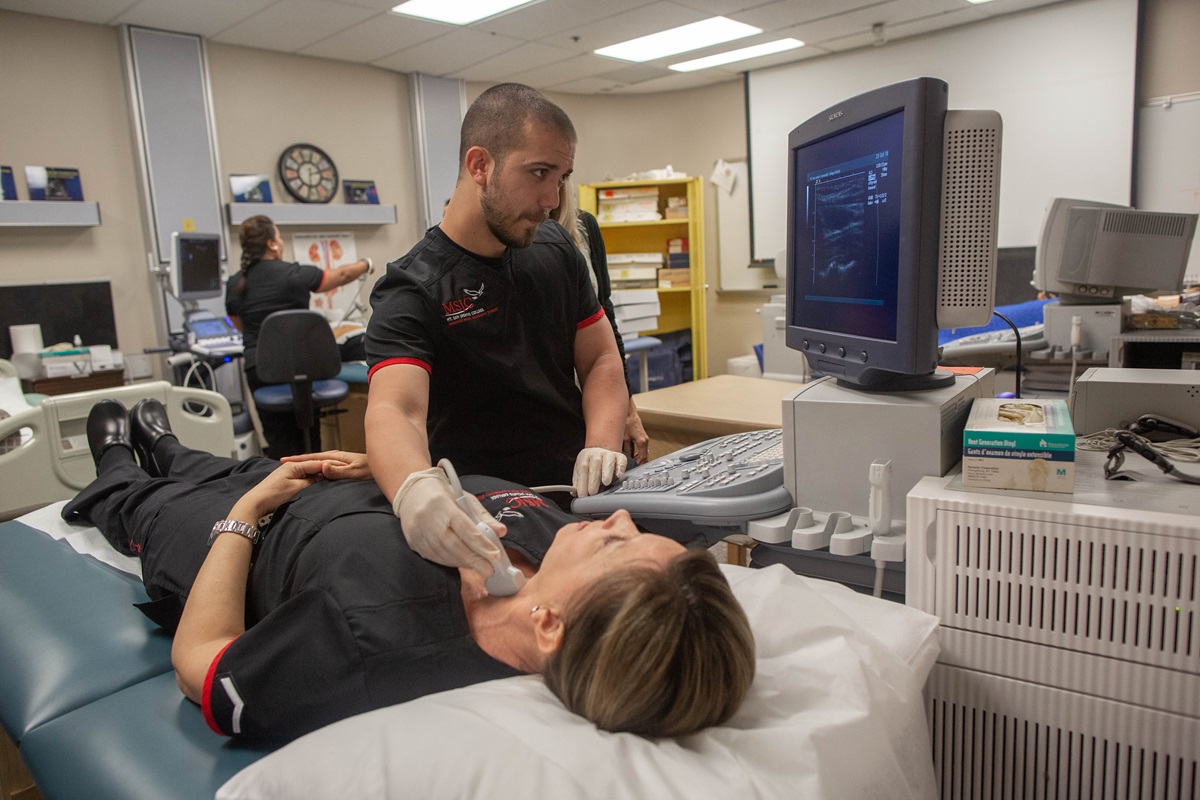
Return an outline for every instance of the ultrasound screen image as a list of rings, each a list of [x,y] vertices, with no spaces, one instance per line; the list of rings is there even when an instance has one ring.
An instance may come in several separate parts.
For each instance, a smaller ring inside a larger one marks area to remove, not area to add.
[[[899,258],[901,162],[903,139],[903,111],[890,115],[795,150],[795,230],[796,284],[793,288],[793,321],[806,327],[887,341],[896,341]]]
[[[812,196],[816,236],[814,240],[816,282],[826,292],[846,294],[855,292],[856,283],[860,283],[867,277],[858,273],[873,272],[875,251],[873,231],[868,231],[866,172],[854,172],[849,175],[828,179],[814,184]]]

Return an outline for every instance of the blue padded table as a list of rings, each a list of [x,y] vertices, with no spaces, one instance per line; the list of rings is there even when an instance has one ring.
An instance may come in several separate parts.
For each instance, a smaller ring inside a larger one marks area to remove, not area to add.
[[[18,745],[30,730],[56,717],[153,676],[173,672],[170,660],[171,639],[131,604],[149,600],[139,580],[75,552],[66,542],[58,541],[17,521],[0,524],[0,676],[0,723]]]
[[[271,748],[247,746],[217,735],[207,727],[199,708],[183,697],[172,673],[160,675],[89,704],[34,729],[26,736],[20,751],[44,798],[68,800],[175,800],[213,798],[218,788],[242,769],[268,753]]]
[[[185,698],[178,687],[170,661],[171,638],[132,605],[148,599],[140,580],[74,550],[67,542],[55,539],[19,521],[0,523],[0,702],[0,723],[18,748],[43,797],[59,800],[111,800],[211,799],[220,785],[271,749],[246,747],[210,731],[199,708]]]

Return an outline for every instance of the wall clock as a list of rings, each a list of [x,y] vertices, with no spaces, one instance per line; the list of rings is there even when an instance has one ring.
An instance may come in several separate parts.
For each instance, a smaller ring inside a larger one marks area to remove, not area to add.
[[[308,203],[326,203],[331,201],[335,195],[338,184],[338,171],[331,158],[320,148],[310,144],[301,143],[288,146],[280,156],[278,164],[279,177],[286,191],[297,200]]]

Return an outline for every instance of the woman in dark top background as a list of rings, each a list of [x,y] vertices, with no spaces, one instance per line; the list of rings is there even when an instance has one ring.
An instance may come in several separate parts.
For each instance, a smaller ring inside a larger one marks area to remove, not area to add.
[[[622,363],[626,363],[626,355],[622,336],[617,327],[611,296],[611,284],[607,266],[606,250],[600,231],[598,222],[593,215],[578,208],[577,191],[572,181],[567,180],[560,186],[559,204],[549,216],[565,228],[591,268],[590,276],[599,301],[613,329]],[[649,438],[640,418],[626,371],[626,382],[630,395],[623,440],[623,451],[640,465],[648,460]]]
[[[243,368],[251,391],[265,385],[257,376],[257,339],[266,316],[278,311],[310,308],[310,293],[331,291],[367,274],[371,267],[370,259],[362,259],[353,263],[328,270],[283,260],[284,244],[278,229],[268,216],[258,215],[245,220],[240,228],[241,270],[229,279],[226,290],[226,312],[244,335]],[[267,445],[267,454],[276,458],[303,453],[303,435],[292,414],[261,411],[259,415]],[[314,443],[319,441],[319,428],[312,433]]]

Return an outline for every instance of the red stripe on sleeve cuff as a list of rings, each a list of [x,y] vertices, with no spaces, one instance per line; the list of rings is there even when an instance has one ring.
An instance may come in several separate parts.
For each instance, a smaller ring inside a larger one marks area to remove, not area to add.
[[[217,667],[223,655],[235,639],[233,639],[223,647],[211,663],[205,678],[202,692],[201,705],[203,716],[209,727],[218,734],[226,736],[230,735],[219,727],[212,712],[211,701],[211,693]]]
[[[393,358],[382,361],[371,368],[368,373],[368,384],[373,375],[379,370],[385,367],[398,364],[406,364],[418,366],[431,374],[432,370],[429,364],[421,360],[413,358]]]
[[[329,272],[325,270],[322,270],[322,276],[320,284],[313,292],[319,293],[325,290],[324,288],[327,279],[329,275]]]
[[[604,318],[605,317],[604,310],[602,308],[589,318],[583,320],[577,324],[577,331],[587,327]]]

